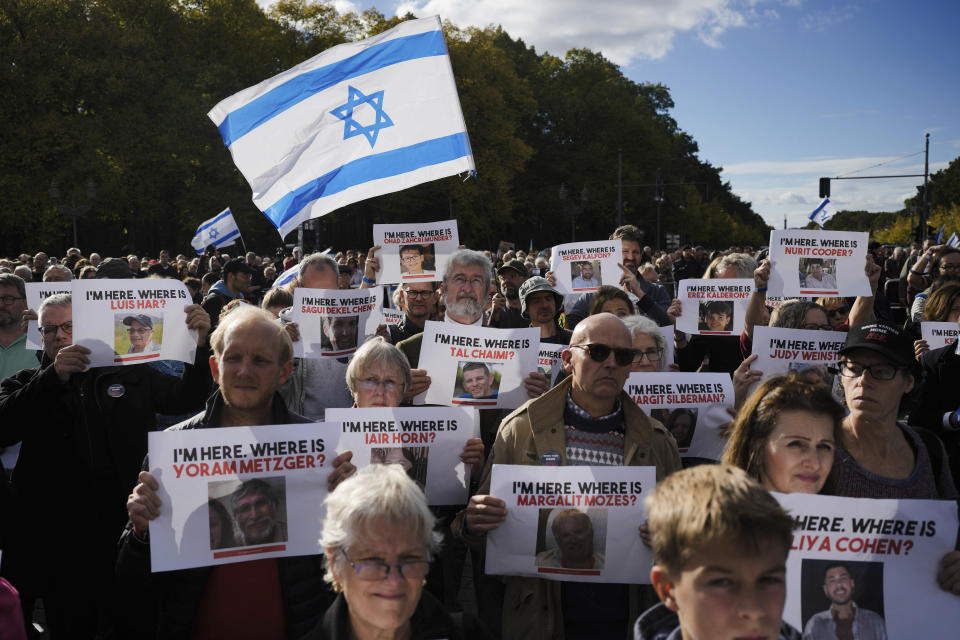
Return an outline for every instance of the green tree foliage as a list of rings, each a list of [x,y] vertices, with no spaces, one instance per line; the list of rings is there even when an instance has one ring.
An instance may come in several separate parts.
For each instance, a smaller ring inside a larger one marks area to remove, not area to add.
[[[115,254],[131,251],[155,254],[162,246],[184,252],[197,224],[230,204],[249,247],[264,251],[281,244],[278,234],[251,202],[250,191],[206,113],[221,100],[337,44],[379,33],[412,16],[388,18],[374,9],[341,15],[331,4],[301,0],[279,0],[265,13],[254,0],[6,0],[0,7],[0,55],[5,92],[0,104],[0,253],[46,249],[61,254],[72,242],[70,219],[56,208],[47,194],[52,180],[59,182],[63,203],[86,203],[85,185],[93,179],[98,195],[79,225],[81,248]],[[474,246],[493,246],[499,239],[546,244],[606,236],[617,221],[617,150],[623,157],[624,220],[642,227],[654,244],[658,204],[651,184],[659,168],[667,185],[659,207],[662,233],[681,233],[688,240],[711,246],[764,242],[768,227],[720,178],[720,170],[697,158],[697,143],[669,116],[674,102],[663,84],[633,82],[600,53],[577,48],[560,57],[537,51],[498,28],[460,28],[446,23],[447,43],[478,171],[477,179],[448,178],[345,207],[319,221],[317,235],[321,246],[366,245],[371,223],[458,218],[462,240]]]

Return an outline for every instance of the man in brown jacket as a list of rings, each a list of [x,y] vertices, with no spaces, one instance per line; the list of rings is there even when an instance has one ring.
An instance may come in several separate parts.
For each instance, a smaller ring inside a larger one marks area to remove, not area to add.
[[[655,466],[658,481],[682,466],[675,442],[662,426],[653,424],[623,390],[633,356],[630,333],[621,320],[610,314],[597,314],[577,324],[569,348],[562,353],[563,368],[572,375],[542,396],[526,403],[503,420],[484,470],[478,493],[472,497],[465,511],[460,513],[454,528],[470,543],[481,544],[486,533],[498,527],[506,517],[506,502],[488,494],[492,464],[555,465],[620,465]],[[640,611],[657,600],[649,586],[548,581],[539,578],[505,577],[501,635],[506,638],[624,638]]]

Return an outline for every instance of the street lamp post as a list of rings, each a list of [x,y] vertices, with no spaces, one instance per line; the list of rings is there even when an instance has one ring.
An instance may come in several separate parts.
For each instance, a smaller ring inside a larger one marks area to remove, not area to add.
[[[87,204],[83,205],[67,204],[60,204],[59,201],[61,195],[59,185],[56,180],[52,181],[48,192],[51,199],[58,210],[71,216],[73,229],[73,246],[78,247],[77,217],[86,213],[91,209],[92,203],[96,196],[96,186],[91,178],[86,187]]]

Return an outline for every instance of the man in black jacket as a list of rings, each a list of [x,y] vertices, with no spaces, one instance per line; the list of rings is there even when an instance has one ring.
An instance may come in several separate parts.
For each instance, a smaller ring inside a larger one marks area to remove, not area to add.
[[[183,379],[167,375],[147,365],[89,368],[88,348],[72,344],[72,296],[63,294],[48,298],[38,310],[45,356],[38,368],[24,370],[0,383],[0,446],[22,441],[23,445],[13,481],[20,491],[22,510],[17,516],[19,550],[4,555],[23,563],[35,591],[44,599],[47,620],[54,637],[92,638],[98,633],[109,633],[118,599],[113,574],[117,539],[126,519],[124,503],[147,449],[147,433],[155,428],[155,413],[187,413],[201,408],[210,388],[205,341],[209,326],[207,314],[196,304],[185,308],[187,326],[198,331],[199,344],[194,364],[185,366]],[[63,499],[66,469],[71,481],[83,487],[78,499]]]
[[[939,436],[946,448],[954,480],[960,485],[960,400],[955,393],[960,386],[960,356],[957,342],[924,353],[920,360],[921,376],[914,404],[910,412],[909,425],[927,429]]]
[[[276,638],[297,638],[316,625],[334,596],[323,583],[321,556],[259,559],[238,563],[151,574],[149,558],[149,523],[160,514],[159,481],[145,470],[126,503],[130,521],[122,538],[117,570],[122,585],[157,605],[157,638],[222,637],[241,637]],[[267,311],[244,305],[228,314],[211,336],[210,370],[219,387],[207,402],[206,411],[175,426],[174,430],[199,428],[304,423],[310,420],[288,410],[276,389],[291,375],[293,346],[288,335]],[[328,482],[330,490],[354,471],[349,450],[335,458]],[[151,629],[138,630],[149,637]]]

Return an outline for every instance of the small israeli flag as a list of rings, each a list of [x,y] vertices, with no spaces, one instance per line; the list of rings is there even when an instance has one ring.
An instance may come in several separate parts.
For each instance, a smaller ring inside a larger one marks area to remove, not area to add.
[[[934,244],[937,245],[941,244],[943,240],[943,236],[945,229],[945,225],[944,223],[939,230],[935,240]]]
[[[293,280],[297,276],[299,267],[299,262],[298,262],[278,276],[271,286],[272,289],[286,284]]]
[[[238,227],[228,207],[214,217],[203,222],[198,228],[191,242],[197,253],[202,254],[207,246],[212,245],[217,248],[234,244],[240,235]]]
[[[949,238],[946,243],[948,246],[956,248],[960,246],[960,237],[957,236],[956,232],[953,232]]]
[[[817,208],[809,215],[809,219],[817,223],[821,230],[823,228],[824,223],[834,216],[836,212],[830,204],[829,198],[825,198]]]

